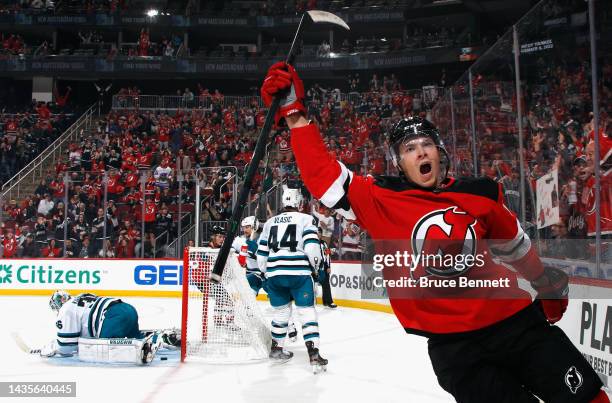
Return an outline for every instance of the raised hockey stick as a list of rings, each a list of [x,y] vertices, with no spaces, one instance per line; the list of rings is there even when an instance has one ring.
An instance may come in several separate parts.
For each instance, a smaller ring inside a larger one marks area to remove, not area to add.
[[[36,355],[40,354],[41,350],[42,349],[33,349],[25,343],[25,342],[18,333],[12,331],[11,335],[18,347],[24,352],[28,354]]]
[[[276,112],[279,108],[281,97],[277,95],[270,106],[263,126],[258,138],[252,159],[248,166],[243,185],[240,190],[239,195],[228,224],[226,237],[222,246],[219,252],[212,272],[210,278],[213,283],[219,283],[221,278],[228,255],[233,241],[238,231],[238,226],[247,201],[248,196],[251,190],[252,182],[260,162],[263,157]],[[303,30],[307,23],[319,24],[324,23],[334,24],[348,30],[351,28],[339,17],[332,13],[316,10],[311,10],[304,13],[301,18],[288,54],[285,61],[288,64],[293,64],[296,55],[295,49],[301,37]]]

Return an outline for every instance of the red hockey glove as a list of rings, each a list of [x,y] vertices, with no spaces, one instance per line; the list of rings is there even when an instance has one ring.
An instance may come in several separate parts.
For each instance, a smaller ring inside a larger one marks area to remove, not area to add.
[[[541,302],[542,308],[548,321],[553,324],[560,320],[567,308],[568,302],[569,283],[567,274],[560,269],[548,268],[539,278],[531,282],[532,287],[538,292],[537,297]]]
[[[274,118],[276,124],[280,119],[295,113],[300,113],[305,114],[306,110],[303,103],[304,97],[304,89],[302,81],[293,67],[283,62],[278,62],[271,66],[263,83],[261,89],[261,95],[266,107],[270,106],[274,96],[278,94],[283,97],[280,102],[280,106]]]

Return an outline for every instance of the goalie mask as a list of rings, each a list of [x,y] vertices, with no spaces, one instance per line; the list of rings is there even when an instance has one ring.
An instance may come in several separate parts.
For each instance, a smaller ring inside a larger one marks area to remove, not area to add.
[[[57,313],[65,303],[69,301],[71,298],[70,294],[64,290],[56,290],[53,294],[49,302],[49,305],[51,309]]]
[[[450,168],[450,160],[438,130],[435,125],[425,119],[418,117],[412,117],[400,120],[392,129],[389,140],[391,157],[394,165],[400,172],[403,176],[404,173],[400,164],[402,156],[401,151],[402,146],[408,146],[418,139],[430,139],[434,143],[440,154],[440,172],[438,180],[438,185],[445,179]]]
[[[294,188],[290,188],[283,184],[283,190],[282,199],[281,203],[284,208],[288,207],[300,210],[304,200],[300,189]]]

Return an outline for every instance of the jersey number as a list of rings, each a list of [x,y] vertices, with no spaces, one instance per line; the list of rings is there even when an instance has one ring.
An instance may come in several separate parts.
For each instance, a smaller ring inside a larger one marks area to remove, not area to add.
[[[298,245],[296,233],[296,224],[288,224],[279,244],[278,239],[278,226],[272,226],[270,229],[268,244],[270,249],[277,253],[281,249],[288,249],[292,252],[297,251],[297,245]]]

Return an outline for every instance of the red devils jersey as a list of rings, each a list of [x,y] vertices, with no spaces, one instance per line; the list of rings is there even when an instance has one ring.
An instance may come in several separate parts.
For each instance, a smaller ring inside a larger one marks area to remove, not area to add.
[[[612,234],[612,173],[605,175],[601,174],[600,209],[600,227],[602,235],[608,235]],[[586,220],[587,226],[587,236],[596,236],[596,225],[595,192],[595,177],[591,176],[586,182],[582,192],[581,202],[583,214]]]
[[[8,238],[7,236],[3,241],[3,247],[4,251],[3,253],[3,257],[8,258],[10,258],[16,255],[17,247],[17,243],[15,238],[14,237]]]
[[[484,239],[496,240],[494,245],[497,258],[514,266],[529,281],[542,275],[543,267],[516,218],[503,204],[503,195],[498,184],[490,179],[446,180],[443,188],[434,191],[418,188],[399,177],[363,177],[356,175],[331,157],[327,151],[316,126],[312,124],[304,127],[293,129],[291,135],[292,148],[305,185],[314,196],[349,219],[355,219],[379,245],[385,242],[403,242],[407,250],[414,250],[413,243],[421,239],[435,254],[440,241],[458,241],[462,246],[469,242],[480,247],[479,251],[484,253],[484,266],[471,268],[464,275],[471,279],[493,279],[508,278],[509,288],[479,288],[470,298],[452,299],[445,294],[431,298],[415,298],[400,294],[390,287],[387,290],[392,308],[406,331],[424,335],[456,333],[479,329],[509,317],[530,304],[532,299],[527,292],[518,288],[516,274],[504,266],[493,261],[492,252],[486,242],[475,242]],[[398,271],[391,272],[383,270],[383,277],[393,279]]]
[[[7,133],[11,134],[15,134],[17,130],[17,123],[14,121],[9,121],[6,126],[6,129]]]

